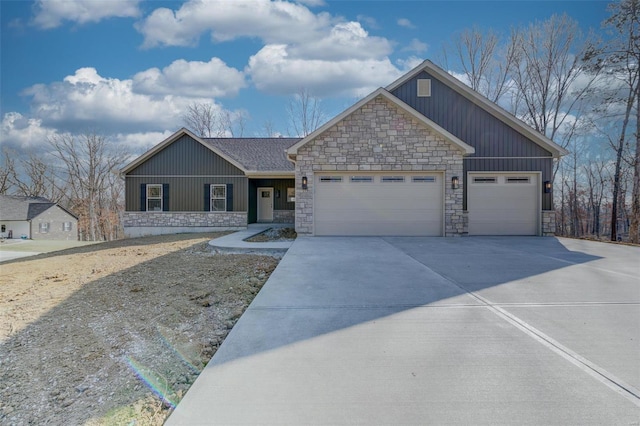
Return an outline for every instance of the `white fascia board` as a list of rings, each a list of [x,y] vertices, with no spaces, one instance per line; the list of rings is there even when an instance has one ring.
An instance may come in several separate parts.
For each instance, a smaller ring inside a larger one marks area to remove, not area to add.
[[[474,153],[475,149],[447,131],[437,124],[399,99],[383,88],[379,88],[340,114],[335,117],[288,149],[287,153],[290,158],[297,154],[297,150],[346,118],[354,112],[377,97],[381,96],[409,114],[428,127],[465,152],[466,155]]]
[[[179,130],[158,144],[153,147],[120,170],[120,174],[124,175],[134,169],[177,140],[182,136],[187,135],[202,145],[239,169],[246,173],[246,169],[239,163],[225,154],[219,151],[214,147],[205,143],[205,142],[190,131],[184,127]]]

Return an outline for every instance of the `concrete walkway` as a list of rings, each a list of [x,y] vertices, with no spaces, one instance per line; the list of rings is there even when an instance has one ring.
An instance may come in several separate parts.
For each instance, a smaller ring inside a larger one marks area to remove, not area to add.
[[[298,237],[273,274],[165,424],[170,425],[218,424],[230,425],[451,424],[637,424],[640,414],[640,328],[639,248],[552,238],[328,238]]]
[[[248,225],[247,229],[239,231],[214,239],[208,243],[213,250],[220,251],[238,253],[250,253],[259,254],[263,253],[270,254],[285,253],[291,246],[293,241],[252,242],[247,242],[246,240],[271,228],[281,228],[288,227],[293,228],[294,224],[252,224]]]

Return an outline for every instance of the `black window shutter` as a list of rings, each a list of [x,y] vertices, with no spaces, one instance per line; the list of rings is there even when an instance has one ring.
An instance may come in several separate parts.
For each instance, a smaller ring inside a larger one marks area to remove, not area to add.
[[[210,195],[211,185],[209,184],[204,184],[204,211],[211,211],[211,206],[210,202],[211,200]]]
[[[233,184],[227,184],[226,187],[226,203],[227,207],[226,210],[229,211],[233,211]]]
[[[142,211],[146,211],[146,184],[141,184],[140,187],[140,206],[139,210]]]
[[[169,211],[169,184],[162,184],[162,189],[163,193],[162,198],[163,196],[162,209],[164,211]]]

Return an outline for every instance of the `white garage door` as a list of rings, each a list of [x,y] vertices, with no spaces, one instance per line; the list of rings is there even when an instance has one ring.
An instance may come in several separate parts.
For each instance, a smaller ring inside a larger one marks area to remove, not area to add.
[[[469,173],[467,181],[467,207],[469,218],[469,235],[538,235],[538,224],[540,192],[538,182],[538,174],[503,174]]]
[[[354,235],[441,236],[443,227],[443,189],[442,174],[436,173],[406,174],[375,174],[337,174],[315,175],[314,222],[315,235]]]

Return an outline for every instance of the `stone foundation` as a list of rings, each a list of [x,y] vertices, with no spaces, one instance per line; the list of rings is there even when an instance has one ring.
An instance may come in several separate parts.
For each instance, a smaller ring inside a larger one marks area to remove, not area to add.
[[[274,210],[273,221],[273,223],[289,223],[293,224],[295,221],[295,210]]]
[[[163,229],[168,232],[160,232],[162,233],[199,232],[205,232],[209,230],[217,230],[217,228],[236,229],[246,228],[247,224],[247,212],[134,212],[128,211],[123,213],[123,223],[125,230],[125,234],[129,236],[134,233],[134,228],[140,228],[140,232],[145,231],[145,235],[158,234],[153,232],[153,228]]]
[[[556,231],[556,218],[555,211],[551,210],[542,210],[542,236],[554,236]]]

